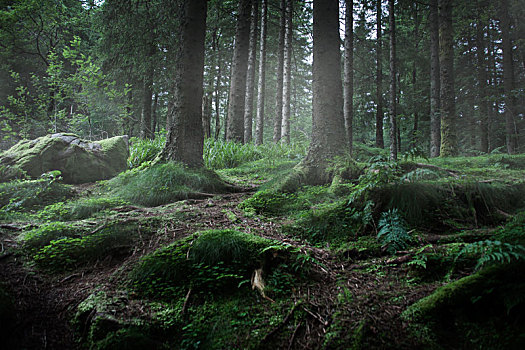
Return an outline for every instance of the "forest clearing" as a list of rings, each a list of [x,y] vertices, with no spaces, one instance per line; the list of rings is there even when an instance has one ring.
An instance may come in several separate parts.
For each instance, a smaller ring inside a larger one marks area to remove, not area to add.
[[[2,349],[520,349],[525,348],[525,117],[523,24],[519,20],[525,11],[522,0],[497,2],[446,0],[404,1],[188,0],[16,1],[0,3],[0,151],[0,330]]]

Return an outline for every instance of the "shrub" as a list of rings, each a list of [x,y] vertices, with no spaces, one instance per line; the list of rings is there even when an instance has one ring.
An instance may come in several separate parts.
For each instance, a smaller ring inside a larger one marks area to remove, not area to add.
[[[378,224],[379,228],[379,231],[377,235],[378,240],[382,243],[383,247],[386,247],[387,252],[392,254],[398,251],[406,248],[411,240],[411,237],[406,229],[406,223],[400,215],[396,208],[382,213]]]
[[[142,139],[134,137],[130,139],[129,155],[128,160],[128,168],[131,169],[136,168],[147,162],[154,160],[156,156],[160,153],[164,145],[166,140],[165,136],[156,135],[158,136],[154,139]]]
[[[22,235],[23,247],[30,252],[35,252],[44,247],[50,244],[50,242],[56,240],[68,237],[80,237],[87,232],[87,229],[73,224],[61,222],[52,222],[54,223],[45,224],[38,227],[27,232]]]

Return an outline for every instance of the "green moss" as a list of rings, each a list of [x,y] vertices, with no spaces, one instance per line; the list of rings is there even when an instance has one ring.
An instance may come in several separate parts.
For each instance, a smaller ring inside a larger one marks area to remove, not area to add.
[[[211,230],[197,233],[193,236],[182,239],[143,258],[141,262],[130,274],[131,286],[136,291],[150,297],[163,299],[184,295],[188,288],[193,288],[196,292],[208,293],[212,291],[219,294],[223,293],[242,282],[249,279],[254,269],[259,268],[272,252],[286,249],[279,242],[233,230]]]
[[[98,350],[133,350],[152,349],[150,350],[167,348],[161,345],[163,344],[151,339],[140,327],[132,327],[130,328],[124,328],[113,332],[105,333],[106,337],[103,339],[93,343],[90,348]]]
[[[524,320],[519,317],[525,306],[525,300],[519,290],[523,291],[525,285],[522,281],[516,280],[516,276],[523,276],[525,265],[517,263],[490,267],[439,288],[434,293],[410,306],[402,315],[404,319],[410,321],[417,337],[424,343],[435,348],[439,348],[438,343],[445,348],[451,346],[491,348],[500,349],[516,348],[523,340]]]

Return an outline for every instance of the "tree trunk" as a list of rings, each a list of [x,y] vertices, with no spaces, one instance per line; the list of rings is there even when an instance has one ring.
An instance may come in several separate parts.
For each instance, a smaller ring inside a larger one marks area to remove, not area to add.
[[[157,109],[158,111],[158,101],[159,97],[157,92],[156,94],[155,92],[154,99],[152,110],[152,128],[153,136],[155,136],[155,133],[158,126]]]
[[[215,53],[216,59],[216,63],[217,71],[215,77],[214,97],[215,117],[215,123],[214,138],[217,140],[219,137],[221,127],[220,126],[220,93],[222,73],[221,50],[220,52],[219,45],[220,35],[217,26],[212,35],[212,42],[213,48],[212,48]],[[218,7],[221,3],[217,3]]]
[[[291,92],[291,67],[292,43],[293,27],[292,29],[293,9],[292,4],[294,0],[286,0],[286,17],[285,30],[284,53],[283,80],[283,96],[281,136],[281,141],[288,144],[290,143],[290,130],[291,104],[290,100]]]
[[[144,77],[143,86],[143,101],[141,123],[141,138],[148,139],[153,139],[152,122],[152,106],[153,86],[153,82],[154,68],[152,63],[152,59],[155,52],[153,46],[153,50],[148,58],[148,62],[149,66],[146,73]]]
[[[377,38],[376,61],[376,127],[376,147],[384,148],[383,121],[383,97],[382,86],[383,82],[382,59],[382,0],[376,0],[376,12],[377,24],[376,34]]]
[[[267,33],[267,0],[262,0],[261,23],[260,46],[259,78],[258,87],[256,124],[255,139],[255,144],[259,145],[263,144],[264,128],[264,114],[266,73],[266,55]]]
[[[203,128],[204,138],[209,138],[211,134],[211,100],[212,102],[211,96],[207,94],[203,94],[202,109],[202,124]]]
[[[247,71],[250,33],[250,20],[251,0],[239,0],[238,13],[235,38],[230,87],[228,114],[228,123],[226,133],[226,139],[230,141],[243,142],[244,136],[244,116],[245,106]]]
[[[274,123],[273,141],[276,143],[280,141],[281,137],[282,118],[283,98],[283,77],[284,55],[285,26],[286,21],[286,17],[285,0],[281,0],[280,5],[281,12],[278,50],[277,54],[278,58],[277,72],[276,95],[276,113]]]
[[[440,94],[441,106],[441,141],[440,156],[444,157],[457,155],[457,144],[454,83],[453,60],[453,38],[452,15],[452,0],[439,0],[439,34],[440,54],[439,58],[440,62],[440,84],[441,90]]]
[[[394,0],[389,0],[389,8],[390,50],[390,57],[389,61],[390,65],[390,95],[389,108],[390,130],[390,160],[397,160],[398,147],[397,118],[397,90],[396,51],[395,23],[394,6]]]
[[[505,119],[506,143],[508,155],[516,153],[518,144],[518,137],[515,122],[515,99],[513,96],[514,82],[513,51],[513,44],[510,35],[510,20],[508,10],[508,0],[501,0],[501,31],[502,35],[503,57],[504,99],[505,111],[504,109]]]
[[[206,25],[207,0],[193,0],[184,2],[184,14],[181,20],[181,34],[174,85],[172,116],[172,123],[169,128],[165,145],[160,155],[160,159],[167,160],[179,161],[191,167],[201,167],[203,163],[203,133],[201,116],[202,108],[204,61],[204,48]]]
[[[438,0],[430,0],[429,12],[430,50],[430,123],[430,157],[438,157],[440,154],[440,147],[441,139],[440,135],[441,129],[440,106],[440,73],[439,50],[439,31],[438,8]]]
[[[484,37],[483,25],[481,17],[481,11],[479,11],[476,26],[477,65],[478,75],[478,97],[480,105],[480,151],[487,154],[489,149],[488,138],[488,120],[490,112],[490,108],[488,98],[488,91],[490,88],[487,83],[487,66],[485,54],[485,46],[486,48]],[[480,2],[478,2],[478,9],[481,9]]]
[[[326,182],[329,178],[326,168],[330,159],[345,152],[346,146],[343,112],[343,104],[341,74],[340,42],[339,33],[339,16],[338,0],[314,0],[313,22],[313,123],[311,141],[307,156],[301,165],[305,168],[306,181],[312,184]]]
[[[353,82],[354,78],[353,65],[353,0],[345,0],[346,9],[345,18],[345,30],[344,47],[345,51],[344,60],[344,84],[343,88],[344,98],[344,116],[346,135],[349,148],[349,154],[352,155],[353,151]]]
[[[410,149],[415,149],[419,142],[418,138],[419,128],[419,115],[418,110],[419,106],[418,102],[417,75],[417,62],[414,60],[412,64],[412,97],[411,95],[412,104],[411,102],[413,113],[413,127],[411,135],[410,144]],[[420,19],[418,11],[418,4],[417,2],[413,4],[414,18],[414,31],[413,35],[414,43],[414,52],[419,52],[419,29]]]
[[[251,16],[249,49],[248,62],[247,75],[246,96],[246,100],[244,112],[244,143],[250,143],[252,140],[253,108],[255,80],[256,62],[257,40],[257,34],[259,7],[259,0],[252,0]]]

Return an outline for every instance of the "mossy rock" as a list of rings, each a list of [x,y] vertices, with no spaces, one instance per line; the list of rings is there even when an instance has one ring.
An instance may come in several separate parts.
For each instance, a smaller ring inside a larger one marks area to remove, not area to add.
[[[61,171],[64,182],[73,184],[93,182],[113,177],[127,168],[128,146],[128,136],[119,136],[96,142],[85,141],[73,134],[51,134],[32,140],[25,140],[21,141],[0,156],[0,165],[3,169],[0,173],[0,181],[7,181],[14,178],[18,178],[24,174],[31,178],[37,178],[44,173],[55,170]]]
[[[432,294],[410,306],[402,315],[405,320],[410,321],[413,333],[423,343],[430,348],[470,348],[515,349],[522,348],[525,344],[525,321],[521,316],[525,310],[525,299],[523,295],[525,284],[521,280],[516,280],[516,276],[522,276],[525,272],[525,264],[521,263],[508,264],[492,266],[439,288]]]

